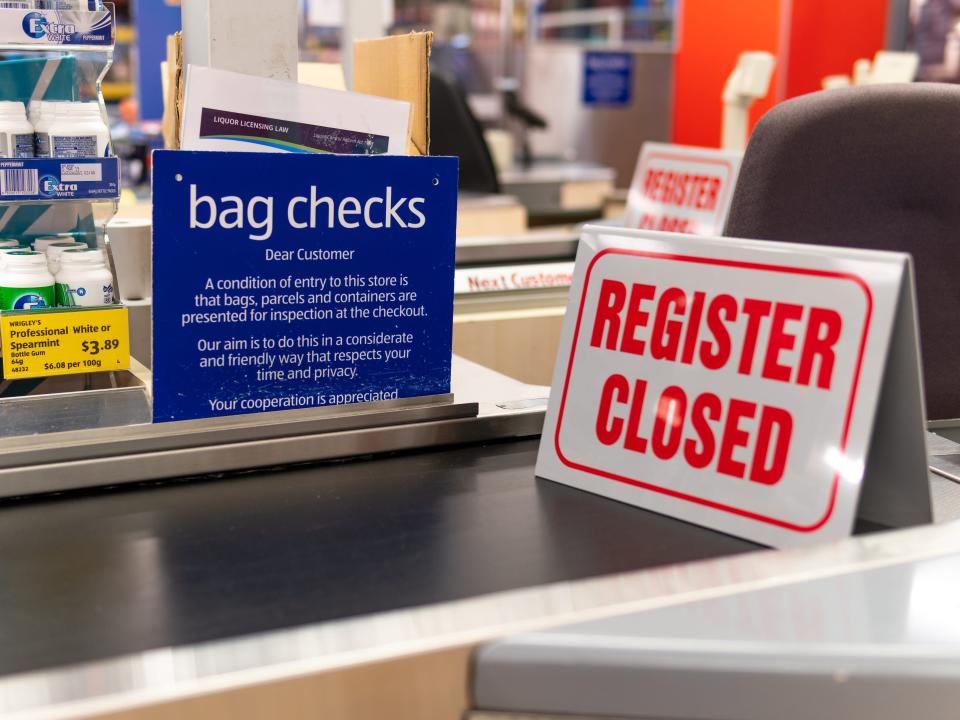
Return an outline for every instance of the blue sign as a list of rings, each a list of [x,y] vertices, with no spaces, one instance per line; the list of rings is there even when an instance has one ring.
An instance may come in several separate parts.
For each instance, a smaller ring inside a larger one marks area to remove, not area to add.
[[[154,421],[159,422],[380,401],[450,392],[457,183],[456,158],[157,151],[154,155],[153,322]]]
[[[622,107],[630,104],[632,97],[634,56],[630,53],[622,52],[584,52],[583,103],[588,106],[609,106]]]

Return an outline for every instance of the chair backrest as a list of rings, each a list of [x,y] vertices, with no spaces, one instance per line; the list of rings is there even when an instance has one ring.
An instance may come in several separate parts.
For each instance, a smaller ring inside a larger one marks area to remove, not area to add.
[[[497,173],[480,124],[469,107],[466,96],[457,81],[439,72],[432,72],[430,83],[430,155],[453,155],[459,157],[459,187],[461,191],[497,194],[500,190]]]
[[[724,235],[735,237],[907,252],[914,257],[928,416],[932,419],[960,418],[960,87],[940,84],[900,84],[835,89],[803,96],[775,107],[758,124],[748,146]]]

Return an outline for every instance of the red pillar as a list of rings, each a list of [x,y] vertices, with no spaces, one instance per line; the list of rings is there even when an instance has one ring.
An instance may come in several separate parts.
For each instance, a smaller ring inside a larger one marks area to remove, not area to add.
[[[752,106],[751,118],[754,123],[776,103],[793,96],[818,90],[823,76],[851,72],[855,59],[872,56],[884,47],[888,0],[682,0],[674,78],[673,141],[681,144],[718,147],[721,135],[722,89],[741,52],[748,50],[766,50],[777,56],[777,67],[768,97]]]

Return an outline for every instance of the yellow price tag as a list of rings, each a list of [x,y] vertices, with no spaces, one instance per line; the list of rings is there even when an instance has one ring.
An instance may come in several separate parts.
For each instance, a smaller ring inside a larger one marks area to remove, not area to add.
[[[6,379],[32,378],[129,369],[130,362],[128,310],[122,306],[96,309],[69,309],[3,313],[0,317],[0,345],[2,352],[4,375]]]

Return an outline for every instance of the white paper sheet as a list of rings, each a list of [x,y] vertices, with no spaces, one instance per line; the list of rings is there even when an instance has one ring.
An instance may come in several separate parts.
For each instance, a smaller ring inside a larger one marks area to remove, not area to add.
[[[250,76],[199,66],[188,66],[184,105],[182,148],[188,150],[403,155],[407,153],[411,107],[410,103],[366,95]]]

